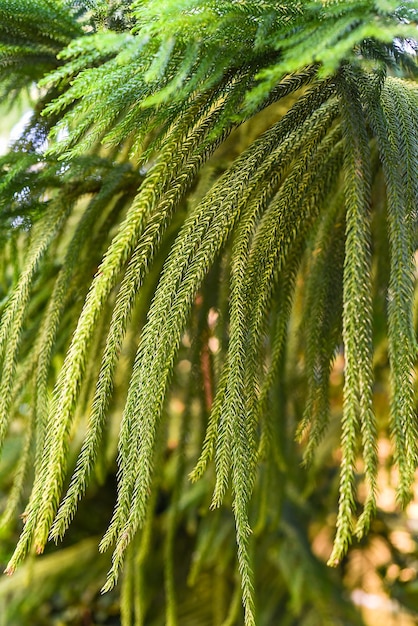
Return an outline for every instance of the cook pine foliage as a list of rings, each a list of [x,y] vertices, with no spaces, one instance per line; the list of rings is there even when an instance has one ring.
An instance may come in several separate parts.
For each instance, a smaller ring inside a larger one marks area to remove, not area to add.
[[[417,233],[418,165],[418,102],[416,50],[417,5],[413,1],[373,0],[133,0],[0,0],[0,91],[2,101],[10,106],[30,97],[32,112],[24,131],[0,160],[0,235],[2,240],[0,440],[7,441],[14,423],[25,433],[3,523],[24,511],[24,527],[6,572],[11,573],[33,548],[41,554],[48,539],[62,539],[92,478],[102,482],[117,460],[117,499],[99,550],[114,550],[105,590],[113,588],[128,554],[123,613],[126,624],[141,623],[141,574],[137,571],[148,548],[162,470],[171,454],[175,465],[164,551],[167,623],[176,624],[174,555],[179,512],[187,499],[194,502],[203,530],[195,548],[195,568],[217,533],[218,511],[230,506],[234,519],[239,586],[225,624],[233,624],[242,600],[245,626],[256,624],[254,540],[271,531],[280,513],[279,483],[286,476],[286,448],[295,435],[303,444],[307,473],[336,419],[341,421],[339,496],[332,564],[340,562],[353,539],[366,535],[376,510],[379,422],[373,403],[375,345],[384,341],[390,368],[390,417],[387,425],[399,476],[397,495],[400,505],[408,504],[418,456],[415,386],[417,347],[414,315]],[[344,359],[343,410],[337,417],[330,406],[330,377],[341,354]],[[376,309],[384,311],[384,329],[375,328]]]

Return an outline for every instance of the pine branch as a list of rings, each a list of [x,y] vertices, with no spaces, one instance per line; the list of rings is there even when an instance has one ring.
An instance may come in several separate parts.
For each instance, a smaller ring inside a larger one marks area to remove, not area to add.
[[[341,85],[342,115],[345,144],[346,249],[343,283],[343,334],[345,361],[344,403],[341,441],[342,454],[339,509],[337,523],[337,533],[329,563],[336,564],[346,550],[351,539],[354,512],[355,470],[357,447],[357,434],[361,428],[365,465],[365,471],[368,481],[369,493],[364,509],[364,515],[359,522],[357,531],[360,535],[370,522],[370,517],[374,511],[377,473],[377,457],[376,426],[372,408],[372,330],[370,220],[370,203],[371,187],[369,141],[364,122],[362,107],[352,76],[348,72],[342,75]]]

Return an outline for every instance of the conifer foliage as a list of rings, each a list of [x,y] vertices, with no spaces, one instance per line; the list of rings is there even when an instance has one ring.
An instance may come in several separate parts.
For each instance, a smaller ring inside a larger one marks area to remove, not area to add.
[[[257,625],[257,538],[272,532],[281,512],[277,486],[286,474],[289,441],[297,435],[304,448],[307,468],[327,434],[330,421],[329,380],[336,354],[345,354],[339,499],[332,564],[338,564],[354,538],[366,534],[376,510],[379,423],[373,405],[375,342],[374,309],[385,309],[391,393],[389,427],[399,474],[398,503],[407,504],[418,459],[418,438],[415,401],[416,334],[414,324],[418,182],[418,100],[416,51],[417,5],[409,0],[321,0],[279,2],[267,0],[0,0],[0,94],[9,106],[30,94],[33,114],[22,135],[0,159],[1,307],[0,438],[6,449],[15,423],[24,434],[3,523],[23,512],[25,524],[6,571],[11,574],[31,550],[41,553],[49,539],[62,540],[91,481],[103,481],[117,462],[117,493],[112,516],[99,547],[114,554],[104,590],[114,587],[125,559],[122,616],[126,625],[147,623],[141,566],[151,544],[150,533],[167,467],[173,468],[164,552],[167,625],[177,624],[173,567],[178,520],[185,510],[193,510],[198,530],[191,580],[211,542],[215,549],[220,516],[228,507],[233,511],[239,586],[222,624],[237,624],[242,599],[245,626]],[[170,398],[181,396],[183,409],[174,418]],[[362,479],[368,489],[359,511],[358,484]]]

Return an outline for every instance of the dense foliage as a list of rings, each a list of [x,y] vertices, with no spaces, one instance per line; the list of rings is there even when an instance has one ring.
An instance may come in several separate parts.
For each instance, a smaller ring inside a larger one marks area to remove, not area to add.
[[[8,106],[29,98],[33,114],[21,136],[0,160],[0,234],[2,238],[0,432],[8,465],[16,470],[3,520],[13,522],[25,501],[23,529],[6,571],[11,574],[30,551],[43,552],[48,539],[62,540],[84,496],[104,511],[94,532],[103,532],[100,551],[114,550],[104,590],[113,589],[125,559],[122,593],[123,624],[176,623],[187,601],[186,577],[200,595],[217,596],[216,617],[205,617],[203,600],[189,610],[200,623],[291,624],[304,608],[304,624],[357,624],[359,619],[339,595],[338,578],[312,555],[306,535],[313,515],[322,520],[336,503],[329,449],[341,447],[338,514],[331,565],[343,560],[353,537],[364,538],[376,513],[379,432],[390,433],[399,474],[397,497],[402,506],[409,502],[418,457],[415,388],[417,346],[414,314],[417,235],[418,117],[416,3],[387,0],[277,1],[269,0],[0,0],[0,94]],[[374,385],[390,386],[390,415],[374,406]],[[150,565],[152,558],[164,572],[166,616],[159,617],[159,581]],[[109,525],[103,522],[109,490],[116,497]],[[336,363],[344,358],[344,381],[340,385]],[[321,484],[332,489],[330,498],[320,499]],[[300,449],[294,438],[303,444],[305,468],[300,467]],[[311,588],[298,600],[306,576]]]

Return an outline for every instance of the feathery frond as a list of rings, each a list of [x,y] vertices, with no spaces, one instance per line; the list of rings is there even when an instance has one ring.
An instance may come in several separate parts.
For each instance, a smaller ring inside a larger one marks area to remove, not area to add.
[[[174,575],[179,527],[187,516],[197,538],[189,581],[197,586],[202,576],[213,575],[233,562],[231,543],[235,528],[237,580],[225,582],[231,602],[216,608],[216,623],[253,625],[274,619],[274,609],[257,606],[259,563],[256,546],[268,551],[262,535],[278,524],[289,535],[280,513],[292,462],[285,446],[295,436],[305,445],[305,473],[330,425],[329,385],[336,353],[344,356],[344,375],[339,502],[332,565],[345,555],[354,537],[361,538],[370,527],[376,508],[379,421],[373,412],[374,300],[374,261],[381,247],[372,225],[375,210],[374,180],[383,171],[390,267],[387,288],[387,329],[391,390],[390,425],[399,475],[398,500],[407,504],[418,459],[415,397],[416,339],[414,330],[418,111],[416,44],[417,10],[414,2],[346,0],[277,3],[270,0],[132,0],[0,0],[0,95],[10,103],[27,91],[34,103],[30,121],[0,163],[1,308],[0,339],[0,442],[7,441],[14,418],[23,426],[21,457],[3,521],[11,519],[30,482],[23,531],[6,571],[11,574],[32,548],[42,553],[48,539],[62,540],[92,482],[116,472],[117,492],[113,515],[99,545],[102,551],[114,546],[105,591],[114,587],[126,559],[122,582],[122,623],[145,624],[150,610],[144,575],[157,525],[167,530],[160,562],[164,571],[167,625],[181,623],[178,585]],[[359,514],[359,483],[363,477],[367,492]],[[178,416],[171,406],[173,392],[184,405]],[[158,496],[166,489],[168,503],[161,514]],[[270,491],[283,481],[276,503],[270,501]],[[22,397],[32,408],[22,420]],[[292,388],[283,393],[292,374]]]

